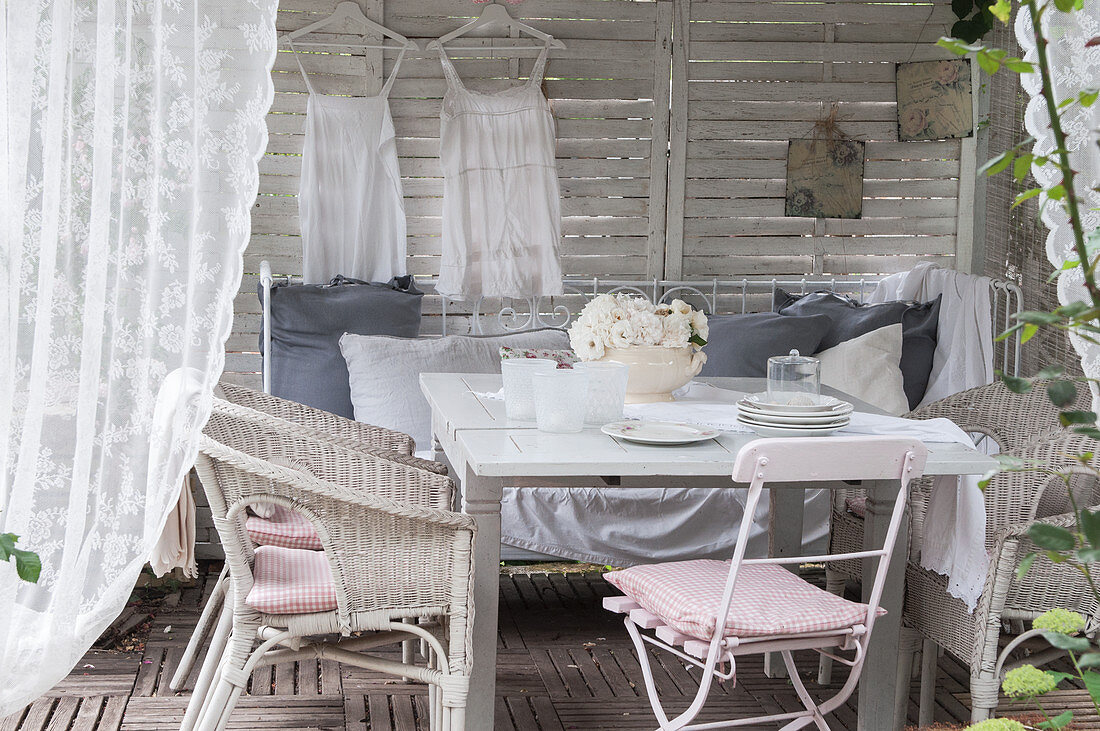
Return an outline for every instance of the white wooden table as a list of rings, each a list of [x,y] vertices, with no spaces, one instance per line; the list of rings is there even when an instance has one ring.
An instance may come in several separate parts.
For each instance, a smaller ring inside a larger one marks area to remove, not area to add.
[[[437,459],[446,459],[462,488],[463,510],[474,518],[479,529],[474,548],[474,584],[473,671],[467,717],[469,731],[488,731],[494,728],[501,500],[504,487],[535,478],[668,477],[692,486],[730,489],[733,462],[741,447],[758,437],[750,434],[726,433],[712,441],[681,447],[646,446],[615,439],[592,427],[575,434],[550,434],[537,431],[533,422],[508,420],[501,400],[479,398],[474,392],[492,392],[500,389],[501,376],[478,374],[421,374],[421,389],[432,410],[433,449]],[[882,603],[888,614],[877,621],[860,685],[858,705],[859,730],[882,731],[899,727],[902,720],[893,718],[907,536],[899,534]],[[772,517],[771,550],[773,555],[799,555],[803,531],[803,484],[784,490],[770,484]],[[956,444],[930,444],[925,475],[982,474],[994,464],[991,458]],[[864,482],[868,495],[865,541],[869,548],[881,548],[898,485],[896,481]],[[763,379],[699,379],[720,387],[747,392],[764,391]],[[854,403],[858,410],[882,413],[856,399],[831,391]]]

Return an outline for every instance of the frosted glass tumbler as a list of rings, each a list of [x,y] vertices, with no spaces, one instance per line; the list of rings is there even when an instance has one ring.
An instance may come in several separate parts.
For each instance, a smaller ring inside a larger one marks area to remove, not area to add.
[[[520,420],[535,420],[534,396],[532,384],[532,377],[535,373],[552,371],[558,366],[555,361],[548,359],[513,358],[501,361],[501,367],[506,415],[509,419]]]
[[[588,391],[589,375],[587,371],[576,369],[564,369],[545,372],[537,372],[532,375],[537,426],[540,431],[556,433],[580,432],[583,428],[586,411],[584,404]]]
[[[585,424],[602,425],[622,419],[628,378],[629,366],[621,363],[595,361],[577,363],[573,369],[587,371],[589,378]]]

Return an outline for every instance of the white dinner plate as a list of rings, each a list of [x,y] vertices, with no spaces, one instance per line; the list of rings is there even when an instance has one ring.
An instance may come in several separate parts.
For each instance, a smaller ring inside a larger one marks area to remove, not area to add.
[[[772,414],[757,412],[742,408],[738,414],[746,419],[765,424],[772,424],[781,426],[804,427],[820,427],[834,425],[840,423],[845,424],[850,421],[850,413],[843,413],[820,416],[781,414]]]
[[[795,413],[780,411],[771,411],[758,408],[743,401],[738,403],[739,412],[748,417],[771,423],[803,423],[807,424],[831,422],[841,418],[847,418],[853,411],[851,406],[823,412]]]
[[[793,430],[804,431],[818,431],[847,426],[850,420],[846,418],[837,422],[828,424],[778,424],[761,421],[751,417],[739,414],[738,421],[747,425],[772,426]]]
[[[606,424],[600,429],[604,434],[643,444],[660,445],[683,445],[713,439],[721,434],[720,430],[687,423],[662,421],[650,421],[626,420]]]
[[[764,437],[801,437],[824,436],[835,432],[847,426],[847,423],[823,428],[798,428],[786,426],[770,425],[751,422],[740,418],[739,422],[748,427],[758,435]]]
[[[818,397],[818,403],[811,405],[802,405],[780,404],[769,401],[766,392],[746,395],[743,400],[752,406],[769,411],[795,413],[817,413],[825,411],[840,410],[845,407],[850,409],[852,405],[835,397],[822,395]]]

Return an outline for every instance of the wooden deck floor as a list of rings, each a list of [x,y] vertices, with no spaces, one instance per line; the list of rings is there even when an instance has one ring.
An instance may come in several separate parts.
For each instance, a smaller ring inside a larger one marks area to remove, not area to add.
[[[497,729],[504,731],[564,731],[568,729],[654,729],[655,722],[646,699],[634,651],[618,618],[600,609],[600,598],[614,592],[597,574],[537,574],[502,576],[498,674]],[[178,728],[189,694],[174,694],[167,686],[197,618],[203,589],[202,585],[184,591],[178,606],[157,611],[142,652],[92,651],[63,682],[22,712],[0,720],[0,731],[148,731]],[[326,729],[356,731],[427,731],[425,687],[399,683],[368,672],[325,661],[267,668],[253,676],[249,691],[235,711],[229,728]],[[709,720],[798,709],[797,697],[786,680],[765,678],[759,658],[750,658],[740,664],[737,682],[716,687],[702,717]],[[967,717],[967,671],[952,660],[941,660],[936,720],[949,725]],[[661,666],[656,680],[670,706],[686,705],[698,674],[668,655],[657,654]],[[855,729],[855,712],[851,703],[829,719],[834,728]],[[1056,705],[1081,705],[1082,693],[1070,691]],[[816,666],[816,654],[799,658],[808,676]],[[913,684],[909,709],[911,721],[916,719],[917,685]]]

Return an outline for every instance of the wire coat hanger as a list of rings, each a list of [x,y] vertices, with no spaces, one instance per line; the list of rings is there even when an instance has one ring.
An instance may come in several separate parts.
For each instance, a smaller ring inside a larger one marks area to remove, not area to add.
[[[479,17],[427,44],[427,50],[436,50],[450,41],[476,30],[495,26],[502,27],[506,30],[529,35],[546,43],[550,48],[565,49],[566,45],[561,41],[546,33],[520,21],[512,17],[504,6],[494,3],[486,6]],[[482,50],[482,47],[472,47],[453,50]]]
[[[418,43],[366,17],[357,2],[347,0],[338,4],[331,16],[279,37],[280,42],[286,41],[292,43],[298,38],[337,23],[352,23],[364,29],[368,33],[375,33],[391,39],[401,45],[397,47],[383,44],[359,44],[312,42],[300,42],[294,45],[305,46],[350,46],[358,48],[377,49],[408,48],[420,50]]]

